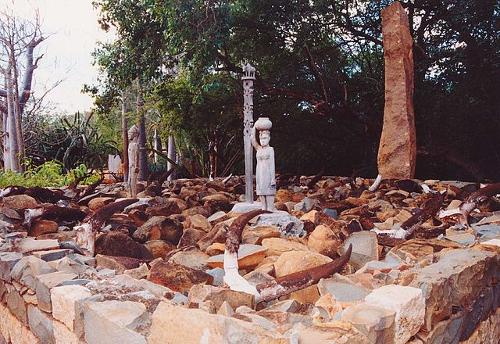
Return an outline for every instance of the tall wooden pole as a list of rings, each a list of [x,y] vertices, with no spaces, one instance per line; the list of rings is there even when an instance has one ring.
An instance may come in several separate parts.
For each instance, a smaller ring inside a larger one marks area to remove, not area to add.
[[[244,106],[243,110],[244,118],[244,126],[243,130],[244,142],[245,170],[245,201],[252,204],[254,200],[253,195],[253,149],[251,143],[251,138],[253,123],[253,86],[255,78],[255,68],[249,64],[243,65],[243,77],[242,77],[244,93]]]

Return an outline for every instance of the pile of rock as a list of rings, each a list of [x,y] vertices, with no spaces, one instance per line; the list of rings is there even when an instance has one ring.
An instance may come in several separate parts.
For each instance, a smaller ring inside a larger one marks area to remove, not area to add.
[[[256,302],[254,295],[231,290],[224,283],[223,256],[227,231],[239,214],[233,206],[241,200],[244,188],[240,177],[227,180],[194,179],[171,182],[165,187],[156,185],[144,186],[136,201],[105,219],[97,234],[94,257],[75,245],[75,227],[106,206],[118,202],[127,196],[121,184],[102,185],[80,190],[14,189],[3,190],[0,202],[0,343],[143,343],[195,342],[218,343],[313,343],[342,342],[365,343],[454,343],[460,341],[471,343],[496,343],[492,333],[500,334],[500,288],[499,283],[500,201],[493,196],[469,214],[465,225],[460,207],[478,187],[472,183],[406,180],[386,180],[376,192],[367,191],[370,180],[324,177],[313,184],[310,177],[278,179],[280,186],[276,196],[277,213],[256,216],[244,228],[238,254],[239,272],[251,285],[270,283],[288,275],[320,266],[338,258],[352,245],[350,260],[341,272],[275,300]],[[398,236],[402,229],[406,236]]]

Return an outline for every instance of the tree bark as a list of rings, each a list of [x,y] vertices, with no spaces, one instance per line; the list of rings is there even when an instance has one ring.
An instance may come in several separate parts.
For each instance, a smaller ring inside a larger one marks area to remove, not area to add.
[[[136,110],[138,115],[139,139],[139,180],[143,181],[147,179],[147,175],[148,167],[147,162],[146,139],[145,119],[143,105],[143,101],[141,85],[138,80],[137,85],[138,85],[137,94]]]
[[[6,77],[7,81],[7,98],[8,112],[7,116],[8,128],[7,132],[8,134],[8,142],[9,150],[8,155],[10,162],[10,170],[17,172],[19,172],[20,168],[18,152],[18,140],[16,128],[15,112],[15,106],[13,96],[12,68],[9,64]]]
[[[177,155],[174,136],[170,135],[168,138],[168,144],[167,157],[173,161],[177,161]],[[175,171],[169,175],[167,179],[168,181],[175,180],[176,178],[177,171]],[[173,168],[174,166],[169,160],[167,163],[167,171]]]
[[[123,144],[122,148],[123,166],[123,174],[125,183],[128,179],[129,170],[128,149],[129,144],[128,137],[128,126],[126,114],[125,96],[125,92],[123,90],[122,95],[121,121],[122,129],[122,138]]]

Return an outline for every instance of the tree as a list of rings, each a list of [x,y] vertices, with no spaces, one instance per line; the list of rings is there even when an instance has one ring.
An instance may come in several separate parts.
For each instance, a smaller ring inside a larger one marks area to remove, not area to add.
[[[185,156],[198,155],[200,172],[206,173],[215,142],[234,142],[242,135],[238,124],[241,114],[240,62],[248,60],[257,67],[255,112],[269,115],[275,124],[272,144],[276,146],[278,171],[293,173],[314,173],[323,168],[330,174],[375,176],[377,147],[382,126],[384,90],[380,11],[393,0],[312,0],[227,0],[205,1],[199,0],[145,1],[141,2],[101,0],[99,4],[103,13],[103,23],[113,23],[120,33],[120,39],[103,56],[108,58],[107,65],[122,64],[141,69],[142,80],[164,120],[166,131],[178,131],[183,134],[179,141]],[[416,175],[427,177],[471,179],[498,178],[496,172],[500,166],[500,155],[492,148],[499,145],[499,104],[493,85],[498,84],[498,35],[496,31],[499,9],[497,1],[457,0],[436,1],[402,0],[402,4],[408,12],[414,41],[415,69],[415,107],[419,152]],[[215,123],[223,130],[214,135]],[[173,75],[166,72],[174,66]],[[464,169],[474,164],[479,168]],[[106,70],[125,70],[115,67]]]
[[[25,154],[22,126],[23,113],[32,92],[32,81],[34,72],[43,55],[36,57],[34,52],[38,45],[45,39],[41,31],[38,12],[33,20],[25,20],[17,17],[7,10],[0,13],[0,72],[4,79],[4,88],[0,90],[0,95],[4,100],[0,102],[0,112],[2,112],[2,125],[4,153],[4,168],[7,170],[20,171],[22,167],[21,162]],[[19,61],[24,54],[25,60],[24,64]]]

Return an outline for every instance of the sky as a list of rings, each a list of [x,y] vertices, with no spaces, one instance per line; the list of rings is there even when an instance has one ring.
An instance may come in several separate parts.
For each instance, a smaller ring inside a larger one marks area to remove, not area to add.
[[[41,94],[49,87],[61,79],[62,83],[49,93],[45,99],[52,104],[60,112],[71,112],[89,110],[92,106],[92,98],[88,95],[80,93],[84,84],[92,84],[96,82],[98,71],[92,64],[91,54],[95,48],[98,41],[111,41],[113,37],[112,33],[107,33],[101,30],[97,22],[98,12],[92,5],[92,0],[0,0],[0,8],[11,7],[19,17],[32,18],[35,10],[39,9],[43,32],[51,35],[35,50],[35,54],[44,54],[34,75],[34,92]]]

